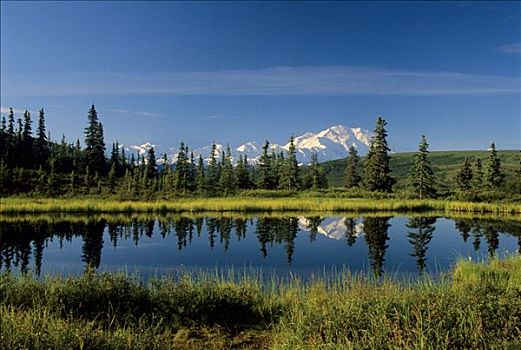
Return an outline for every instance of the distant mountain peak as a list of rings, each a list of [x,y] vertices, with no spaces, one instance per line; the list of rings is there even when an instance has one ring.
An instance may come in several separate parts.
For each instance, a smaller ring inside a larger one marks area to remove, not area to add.
[[[307,132],[294,138],[294,142],[297,153],[297,159],[299,163],[309,163],[312,154],[316,153],[320,162],[343,158],[347,156],[349,147],[353,146],[362,154],[368,150],[371,135],[369,131],[359,127],[352,128],[339,124],[328,127],[316,133],[312,132]],[[249,141],[236,147],[232,147],[232,157],[234,161],[241,155],[247,156],[250,162],[255,163],[262,153],[262,146],[264,142]],[[201,154],[206,162],[210,158],[211,144],[194,150],[194,156],[198,158]],[[153,143],[147,142],[141,145],[133,145],[127,149],[137,151],[140,155],[146,153],[151,147],[155,147]],[[286,152],[289,148],[289,143],[282,145],[275,143],[270,143],[270,152]],[[216,142],[216,156],[220,157],[221,153],[226,149],[225,145]],[[170,155],[167,158],[175,161],[177,154],[174,147],[169,148]]]

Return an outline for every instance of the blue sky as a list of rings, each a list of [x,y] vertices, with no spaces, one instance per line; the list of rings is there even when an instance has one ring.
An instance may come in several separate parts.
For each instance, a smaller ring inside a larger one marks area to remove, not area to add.
[[[275,2],[187,2],[74,2],[66,3],[1,1],[1,99],[2,115],[8,107],[33,111],[45,108],[51,133],[58,140],[64,132],[70,139],[83,138],[87,109],[94,102],[104,125],[107,142],[117,140],[126,144],[152,142],[164,148],[177,145],[183,140],[195,148],[214,141],[236,145],[246,141],[269,139],[280,144],[291,136],[337,124],[372,129],[378,114],[388,119],[389,142],[396,151],[415,151],[421,134],[426,134],[433,150],[462,149],[485,149],[492,140],[502,149],[519,149],[521,145],[521,8],[520,2],[355,2],[351,3]]]

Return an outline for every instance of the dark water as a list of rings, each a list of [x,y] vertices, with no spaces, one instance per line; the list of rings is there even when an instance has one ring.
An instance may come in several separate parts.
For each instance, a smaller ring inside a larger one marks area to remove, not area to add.
[[[103,271],[120,271],[139,274],[145,278],[195,269],[200,270],[232,267],[236,270],[253,269],[269,274],[286,274],[290,272],[304,277],[346,267],[355,272],[411,276],[424,272],[434,274],[449,269],[459,257],[483,259],[493,255],[501,256],[518,251],[521,247],[521,221],[502,219],[454,219],[442,217],[257,217],[253,218],[219,217],[194,218],[181,216],[156,218],[142,217],[127,218],[123,216],[85,217],[30,217],[0,218],[0,271],[29,272],[39,275],[56,274],[62,275],[81,274],[88,266]]]

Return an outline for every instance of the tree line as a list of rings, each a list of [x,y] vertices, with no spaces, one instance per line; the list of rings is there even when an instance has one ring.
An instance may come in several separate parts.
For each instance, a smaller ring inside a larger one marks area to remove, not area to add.
[[[118,142],[113,143],[109,153],[106,148],[103,127],[93,104],[87,114],[87,123],[83,148],[79,140],[70,144],[63,135],[60,142],[52,141],[46,131],[44,109],[40,110],[34,135],[30,112],[26,111],[16,121],[12,107],[6,117],[2,117],[0,128],[0,194],[5,195],[24,193],[49,196],[94,194],[112,195],[127,199],[139,199],[166,198],[188,195],[211,196],[231,196],[243,190],[278,190],[292,192],[299,190],[316,190],[328,187],[325,171],[318,161],[317,153],[312,154],[310,164],[299,167],[293,135],[289,140],[287,151],[277,152],[271,150],[269,140],[264,143],[262,153],[254,165],[241,153],[235,161],[229,146],[222,152],[213,143],[208,160],[198,156],[182,141],[175,159],[172,164],[165,153],[162,157],[162,162],[158,165],[154,148],[149,149],[146,154],[128,154]],[[359,188],[371,192],[392,193],[397,180],[391,175],[390,161],[391,157],[387,139],[386,122],[382,117],[378,117],[367,155],[361,160],[355,147],[350,147],[346,163],[344,185],[347,189]],[[505,176],[494,143],[489,147],[489,158],[485,165],[477,157],[472,165],[470,159],[465,160],[455,177],[456,191],[462,195],[475,194],[485,190],[499,189],[504,183]],[[414,163],[409,172],[409,188],[412,195],[419,198],[435,198],[438,194],[435,172],[429,158],[428,143],[426,137],[422,135]],[[521,194],[521,161],[515,175]]]
[[[93,104],[88,112],[83,148],[79,140],[70,144],[63,135],[61,142],[52,141],[46,131],[44,109],[39,111],[37,130],[33,136],[30,112],[25,111],[23,117],[15,121],[13,109],[2,120],[0,127],[0,194],[6,195],[22,193],[28,193],[52,196],[61,195],[108,194],[130,199],[168,197],[184,195],[217,196],[228,196],[247,189],[278,190],[294,191],[305,189],[316,189],[328,187],[325,174],[314,153],[311,158],[311,162],[304,171],[298,164],[293,136],[289,141],[288,151],[277,153],[271,150],[269,142],[265,142],[262,153],[255,166],[251,165],[246,155],[239,155],[238,160],[234,160],[229,146],[221,153],[213,143],[207,162],[201,154],[196,158],[193,151],[182,141],[175,160],[172,164],[165,153],[158,165],[154,148],[149,149],[146,154],[128,154],[118,142],[113,143],[108,156],[104,136],[103,127]]]
[[[391,176],[389,148],[387,141],[386,121],[379,116],[369,150],[362,167],[356,148],[351,147],[348,154],[344,182],[345,188],[362,188],[369,191],[392,192],[396,179]],[[459,197],[464,197],[468,199],[479,198],[478,194],[487,191],[496,191],[501,190],[504,184],[505,176],[494,142],[488,148],[488,160],[484,166],[480,158],[475,158],[473,165],[467,157],[455,175],[456,192]],[[413,196],[421,199],[426,198],[436,198],[438,194],[438,185],[436,181],[435,172],[429,158],[428,142],[426,137],[422,134],[414,163],[409,171],[408,182],[409,189]],[[521,161],[520,161],[514,175],[517,187],[510,190],[521,194]]]

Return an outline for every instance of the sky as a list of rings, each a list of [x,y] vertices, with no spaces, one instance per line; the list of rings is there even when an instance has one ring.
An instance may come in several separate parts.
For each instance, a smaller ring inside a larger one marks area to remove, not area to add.
[[[12,106],[17,114],[28,108],[35,120],[39,109],[44,108],[52,139],[60,140],[63,133],[70,140],[83,140],[89,106],[94,103],[104,127],[107,145],[116,140],[126,145],[150,142],[164,149],[184,142],[195,149],[213,142],[228,143],[235,147],[250,140],[285,143],[289,136],[318,131],[337,124],[373,130],[377,116],[383,116],[388,122],[389,142],[394,151],[415,151],[422,133],[427,136],[431,150],[486,149],[493,140],[499,149],[521,149],[521,2],[122,2],[1,2],[1,54],[0,103],[2,116]]]

